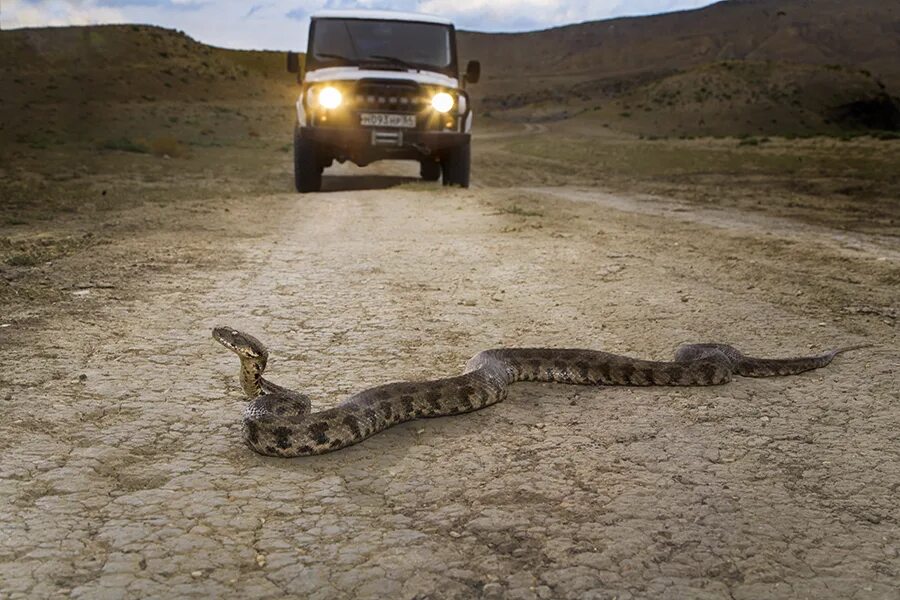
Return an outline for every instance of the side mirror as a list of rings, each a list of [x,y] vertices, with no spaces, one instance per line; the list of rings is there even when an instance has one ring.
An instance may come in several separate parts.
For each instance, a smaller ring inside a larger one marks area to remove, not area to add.
[[[470,60],[467,65],[466,72],[464,78],[467,83],[476,83],[480,80],[481,69],[480,62],[476,60]]]
[[[292,52],[287,52],[287,71],[293,73],[297,74],[298,81],[302,80],[301,79],[301,73],[300,62],[298,53]]]

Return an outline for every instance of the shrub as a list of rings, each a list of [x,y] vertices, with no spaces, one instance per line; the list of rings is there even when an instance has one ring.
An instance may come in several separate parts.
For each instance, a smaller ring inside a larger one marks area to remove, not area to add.
[[[41,263],[40,258],[36,256],[22,253],[24,254],[17,254],[10,257],[6,261],[9,266],[19,266],[23,267],[30,266],[35,266]]]
[[[186,149],[174,136],[164,136],[152,139],[149,143],[150,152],[156,156],[167,156],[173,158],[180,157],[186,155]]]
[[[147,153],[148,149],[145,145],[123,137],[124,138],[111,139],[104,142],[99,146],[102,149],[138,153]]]

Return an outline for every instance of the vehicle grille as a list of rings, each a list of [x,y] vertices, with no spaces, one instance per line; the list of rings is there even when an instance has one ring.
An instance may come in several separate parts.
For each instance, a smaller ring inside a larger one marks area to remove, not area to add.
[[[458,131],[459,122],[455,114],[441,115],[432,109],[431,98],[435,88],[420,85],[413,81],[404,81],[377,79],[364,79],[357,82],[353,88],[345,88],[343,105],[338,110],[330,111],[315,110],[310,116],[310,124],[317,126],[360,128],[361,113],[387,113],[416,115],[415,131]]]
[[[419,86],[414,83],[408,82],[361,80],[358,84],[352,96],[354,110],[372,110],[392,112],[406,112],[418,113],[430,105],[430,101]]]

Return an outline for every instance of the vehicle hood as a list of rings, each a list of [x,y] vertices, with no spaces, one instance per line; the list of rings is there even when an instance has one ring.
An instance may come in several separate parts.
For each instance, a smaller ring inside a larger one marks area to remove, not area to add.
[[[323,68],[305,73],[305,82],[310,83],[318,83],[330,81],[355,81],[372,78],[414,81],[421,84],[442,86],[450,88],[459,88],[458,80],[440,73],[429,71],[406,70],[402,71],[392,70],[366,69],[353,66],[342,66]]]

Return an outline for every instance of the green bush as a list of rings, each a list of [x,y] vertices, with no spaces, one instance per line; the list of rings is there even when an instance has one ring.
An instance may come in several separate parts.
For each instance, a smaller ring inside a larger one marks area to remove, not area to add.
[[[11,266],[35,266],[41,263],[40,258],[36,256],[27,254],[17,254],[8,258],[6,262]]]

